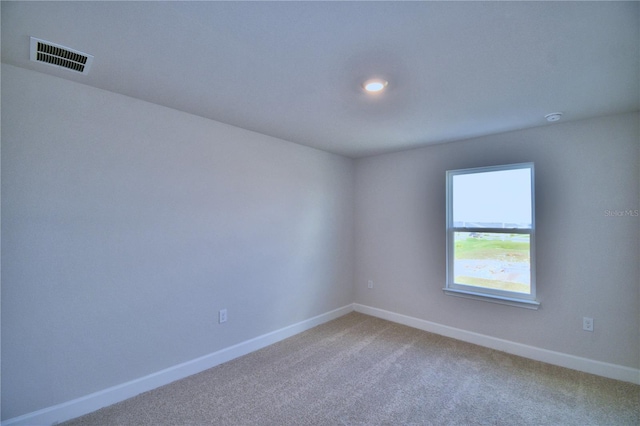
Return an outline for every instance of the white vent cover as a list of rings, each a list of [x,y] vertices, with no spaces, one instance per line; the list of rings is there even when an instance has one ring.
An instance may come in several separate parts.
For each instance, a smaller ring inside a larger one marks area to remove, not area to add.
[[[61,68],[68,69],[86,75],[88,73],[94,57],[91,55],[63,46],[43,40],[32,37],[30,39],[30,57],[31,61],[43,63]]]

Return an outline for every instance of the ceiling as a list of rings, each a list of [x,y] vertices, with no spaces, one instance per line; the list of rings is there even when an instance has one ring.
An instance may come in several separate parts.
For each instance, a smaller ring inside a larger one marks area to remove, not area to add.
[[[2,62],[93,86],[319,149],[355,158],[547,124],[545,114],[560,111],[563,121],[640,110],[640,2],[282,2],[1,2]],[[30,35],[96,56],[88,76],[29,61]],[[383,94],[365,94],[360,83],[376,75],[390,82]]]

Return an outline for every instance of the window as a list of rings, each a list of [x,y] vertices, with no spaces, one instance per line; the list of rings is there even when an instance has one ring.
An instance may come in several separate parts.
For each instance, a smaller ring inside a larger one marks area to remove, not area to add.
[[[447,213],[447,282],[444,291],[448,294],[537,309],[540,304],[536,301],[535,280],[535,266],[534,171],[533,163],[518,164],[447,171]]]

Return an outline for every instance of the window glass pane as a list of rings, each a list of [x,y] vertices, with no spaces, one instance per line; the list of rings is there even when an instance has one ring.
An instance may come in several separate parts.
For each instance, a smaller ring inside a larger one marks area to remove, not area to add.
[[[530,235],[525,234],[454,232],[454,262],[453,266],[454,282],[458,284],[530,294]]]
[[[531,168],[526,168],[454,175],[452,192],[453,210],[453,227],[512,228],[531,228],[532,221],[531,188]]]

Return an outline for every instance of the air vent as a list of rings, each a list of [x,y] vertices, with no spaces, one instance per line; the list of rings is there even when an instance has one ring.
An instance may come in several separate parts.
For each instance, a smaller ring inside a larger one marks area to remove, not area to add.
[[[87,75],[94,57],[91,55],[63,46],[43,40],[31,37],[30,48],[30,59],[33,61],[43,63],[61,68],[68,69],[85,75]]]

